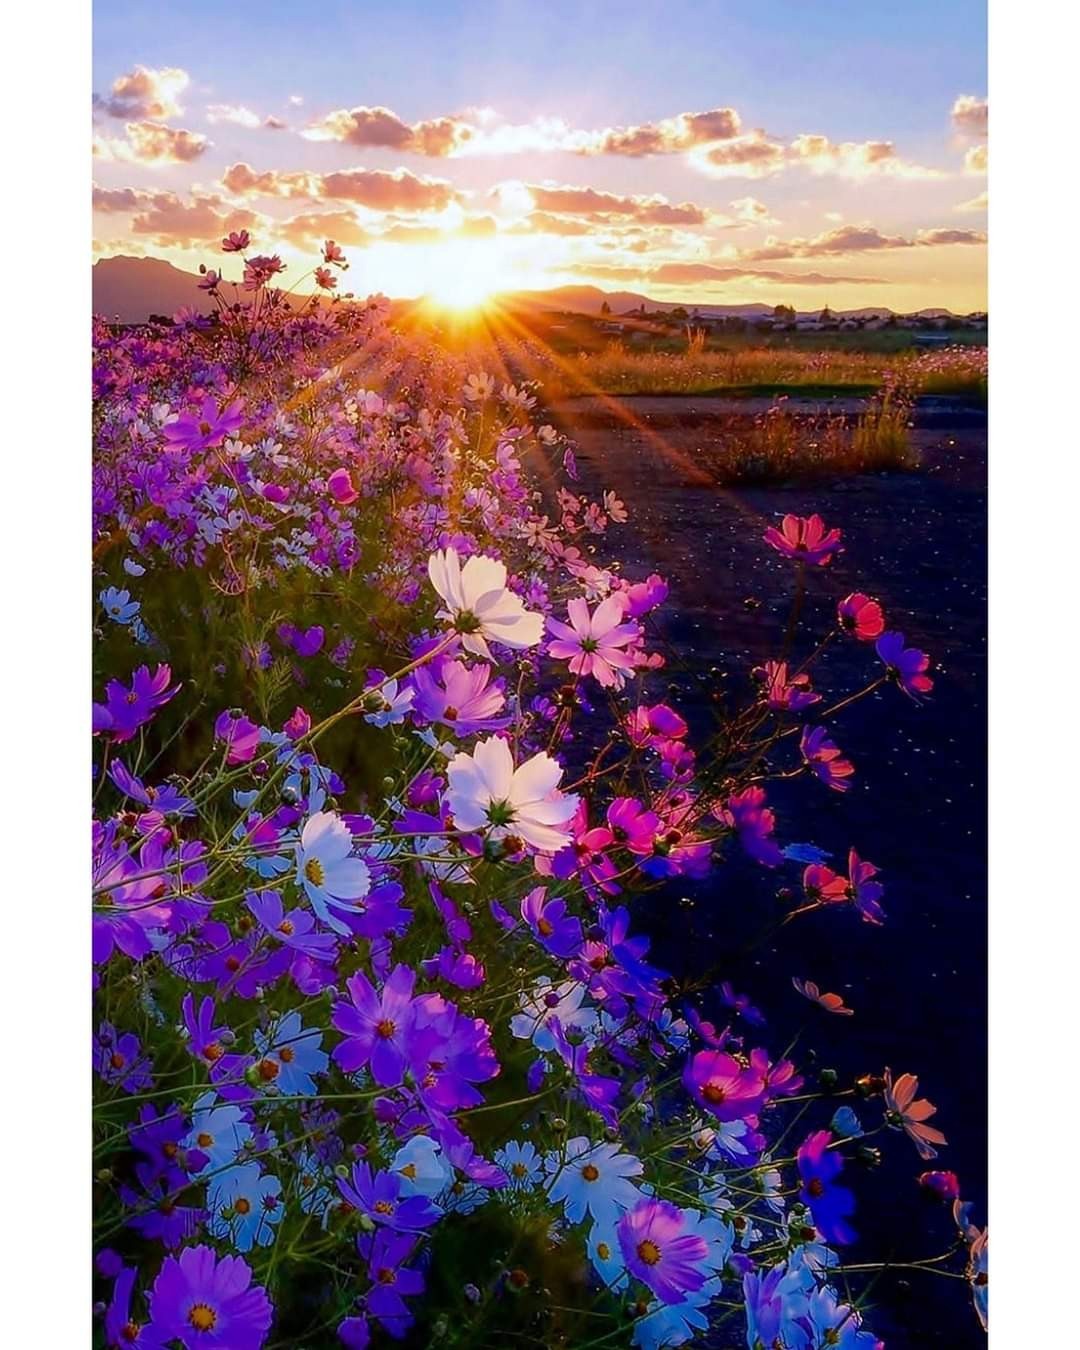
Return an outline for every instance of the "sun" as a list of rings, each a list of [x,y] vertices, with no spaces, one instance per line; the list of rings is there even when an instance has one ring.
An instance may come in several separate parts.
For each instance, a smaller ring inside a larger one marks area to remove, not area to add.
[[[430,301],[441,308],[462,311],[481,308],[495,292],[496,287],[490,271],[486,274],[457,264],[457,260],[447,259],[447,268],[431,279],[427,289],[427,296]]]

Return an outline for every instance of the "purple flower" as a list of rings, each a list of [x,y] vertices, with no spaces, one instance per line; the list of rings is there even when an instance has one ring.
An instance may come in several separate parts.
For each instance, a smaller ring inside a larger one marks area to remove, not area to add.
[[[212,396],[206,396],[198,412],[187,412],[164,426],[163,436],[170,450],[196,452],[221,444],[227,437],[232,436],[240,429],[243,420],[240,400],[219,408]]]
[[[450,726],[460,736],[484,730],[496,730],[508,725],[510,718],[496,716],[506,703],[501,680],[491,681],[490,667],[483,662],[470,667],[460,660],[442,660],[436,672],[427,666],[420,666],[410,677],[416,692],[415,708],[424,718]]]
[[[236,765],[250,761],[256,754],[261,737],[261,732],[259,727],[238,711],[223,711],[218,717],[215,723],[214,733],[216,738],[224,741],[228,748],[226,759],[227,764]]]
[[[139,728],[151,720],[155,713],[178,692],[180,684],[170,687],[171,669],[167,664],[159,664],[152,677],[147,666],[141,666],[133,672],[130,689],[118,680],[109,680],[106,685],[106,703],[93,705],[93,730],[95,734],[108,734],[118,743],[129,740]]]
[[[117,1084],[127,1093],[139,1092],[151,1086],[152,1078],[149,1059],[141,1054],[140,1039],[133,1033],[129,1032],[119,1035],[111,1024],[103,1021],[93,1042],[93,1061],[95,1070],[106,1083]]]
[[[930,657],[919,649],[904,647],[905,638],[902,632],[891,631],[883,634],[875,643],[875,651],[887,669],[888,677],[895,681],[903,691],[916,700],[918,695],[928,693],[933,687],[933,679],[925,674],[930,664]]]
[[[824,727],[813,727],[805,726],[800,741],[800,752],[809,769],[828,787],[841,792],[847,791],[850,786],[849,778],[855,773],[853,764],[842,756],[842,752],[828,735]]]
[[[150,1293],[151,1328],[162,1343],[178,1341],[188,1350],[261,1350],[270,1327],[274,1309],[263,1287],[251,1287],[252,1270],[242,1257],[226,1256],[218,1260],[212,1249],[202,1245],[183,1250],[178,1258],[167,1257]]]
[[[337,944],[333,935],[317,932],[315,918],[310,912],[299,907],[285,912],[280,892],[269,890],[261,892],[249,892],[246,898],[247,907],[265,931],[287,947],[317,960],[330,961],[336,956]]]
[[[809,1206],[816,1225],[828,1243],[845,1244],[854,1241],[856,1235],[846,1218],[853,1213],[855,1206],[854,1195],[835,1183],[843,1167],[843,1161],[838,1151],[828,1149],[833,1137],[829,1130],[820,1130],[809,1135],[797,1151],[797,1165],[801,1180],[800,1199]]]
[[[374,1224],[400,1231],[412,1232],[430,1227],[441,1217],[442,1211],[420,1192],[401,1196],[402,1176],[390,1171],[375,1172],[367,1162],[361,1162],[353,1166],[350,1180],[339,1179],[338,1187],[346,1202],[356,1211],[367,1216]]]
[[[332,1024],[346,1037],[333,1051],[333,1058],[345,1072],[353,1072],[368,1066],[376,1082],[383,1086],[397,1086],[402,1082],[406,1065],[406,1045],[415,1020],[416,1010],[412,994],[415,982],[415,972],[405,965],[397,965],[379,994],[364,974],[358,971],[346,982],[351,1001],[338,1000],[332,1008]]]
[[[762,536],[763,540],[779,552],[798,562],[818,566],[827,565],[835,553],[842,551],[840,531],[835,528],[827,531],[821,517],[816,514],[803,518],[787,513],[783,518],[780,529],[770,526]]]
[[[670,1304],[681,1303],[685,1294],[702,1289],[708,1273],[701,1264],[708,1255],[708,1245],[702,1236],[687,1231],[686,1215],[677,1206],[661,1200],[646,1198],[624,1214],[617,1226],[618,1239],[629,1271],[664,1302]]]
[[[380,1229],[372,1234],[359,1236],[358,1251],[367,1262],[372,1285],[366,1301],[369,1314],[377,1319],[391,1336],[400,1340],[414,1321],[403,1299],[420,1295],[424,1289],[424,1279],[421,1273],[405,1266],[416,1245],[416,1238],[410,1234],[395,1233],[386,1229]]]
[[[581,921],[575,916],[568,914],[565,899],[546,900],[546,889],[538,886],[528,893],[521,902],[521,915],[543,947],[553,955],[565,959],[577,954],[581,947],[583,939]]]

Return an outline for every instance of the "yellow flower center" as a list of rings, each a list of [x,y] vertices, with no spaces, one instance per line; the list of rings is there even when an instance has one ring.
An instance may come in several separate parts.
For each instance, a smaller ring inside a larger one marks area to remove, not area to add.
[[[586,1182],[594,1182],[599,1178],[600,1174],[598,1169],[593,1163],[587,1163],[581,1170],[581,1175]]]
[[[661,1260],[661,1252],[657,1244],[646,1238],[637,1247],[637,1255],[642,1262],[649,1266],[654,1266]]]
[[[325,881],[326,874],[323,866],[319,859],[313,857],[308,859],[303,868],[304,877],[313,885],[321,887]]]
[[[198,1331],[212,1331],[217,1324],[217,1314],[211,1307],[202,1303],[197,1303],[189,1310],[188,1319],[191,1326]]]

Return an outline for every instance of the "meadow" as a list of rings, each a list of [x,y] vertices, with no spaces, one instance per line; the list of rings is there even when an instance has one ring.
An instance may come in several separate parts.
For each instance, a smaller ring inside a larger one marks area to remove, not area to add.
[[[776,880],[784,910],[761,917],[762,985],[789,996],[792,972],[769,961],[776,930],[828,924],[836,946],[887,926],[889,903],[878,865],[831,811],[833,837],[809,841],[791,794],[842,801],[857,771],[843,732],[851,708],[891,717],[932,695],[936,668],[871,593],[839,587],[804,621],[850,541],[815,511],[745,524],[778,567],[752,581],[783,587],[785,617],[761,639],[771,652],[724,694],[711,667],[693,670],[713,715],[691,718],[672,692],[676,655],[662,635],[668,580],[620,560],[619,533],[636,509],[618,474],[587,492],[571,440],[544,403],[558,392],[391,325],[384,305],[283,304],[273,284],[281,264],[233,234],[203,288],[219,303],[216,323],[190,312],[169,328],[94,328],[94,1193],[97,1344],[254,1350],[264,1346],[659,1347],[686,1344],[875,1350],[874,1285],[885,1268],[947,1283],[985,1326],[987,1241],[956,1173],[935,1161],[947,1142],[913,1061],[831,1070],[827,1053],[853,1014],[840,993],[800,975],[798,1019],[757,1005],[711,960],[688,975],[659,965],[643,904],[673,883],[707,884],[716,924],[749,902],[724,877],[732,857]],[[860,1235],[868,1182],[887,1152],[926,1198],[925,1231],[912,1251],[870,1251]],[[793,357],[749,352],[641,358],[641,379],[737,378],[737,385],[790,382]],[[860,373],[882,390],[860,435],[859,461],[899,437],[900,383],[878,358],[843,353],[813,368],[825,384]],[[959,358],[933,352],[903,366],[905,391],[957,376]],[[329,298],[343,260],[328,242],[315,277]],[[587,381],[613,380],[637,354],[615,353]],[[794,433],[768,428],[778,463]],[[664,914],[665,948],[680,924]]]

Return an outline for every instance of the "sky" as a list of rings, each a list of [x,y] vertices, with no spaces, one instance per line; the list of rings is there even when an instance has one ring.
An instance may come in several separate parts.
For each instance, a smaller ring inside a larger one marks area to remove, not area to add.
[[[308,289],[326,238],[337,241],[350,265],[340,287],[405,297],[425,294],[465,307],[493,291],[581,284],[640,291],[661,301],[791,304],[799,310],[884,305],[901,312],[941,306],[963,313],[986,308],[986,3],[908,0],[904,5],[776,0],[652,4],[418,0],[231,3],[97,0],[94,11],[94,255],[147,254],[195,271],[200,263],[232,273],[219,243],[230,231],[248,230],[254,254],[279,254],[298,289]]]

